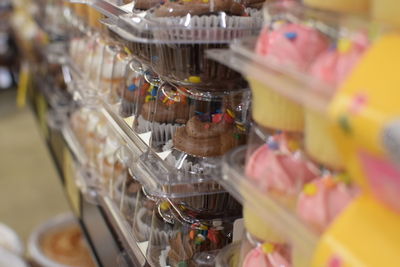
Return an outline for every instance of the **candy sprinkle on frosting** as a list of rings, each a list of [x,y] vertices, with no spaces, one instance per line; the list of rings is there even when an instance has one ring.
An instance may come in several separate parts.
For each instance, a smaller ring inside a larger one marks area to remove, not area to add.
[[[318,189],[316,185],[312,183],[308,183],[310,184],[306,184],[303,189],[303,193],[308,196],[312,196],[316,194]]]
[[[235,116],[233,112],[229,109],[228,110],[227,108],[226,113],[233,118],[235,118]]]
[[[347,39],[343,39],[345,38],[341,39],[338,42],[337,48],[340,53],[345,53],[349,51],[351,49],[352,45],[351,41]]]
[[[330,178],[327,178],[323,180],[324,182],[325,187],[328,188],[334,188],[337,184],[338,183],[334,180]]]
[[[165,211],[169,209],[170,207],[170,206],[169,202],[165,201],[163,202],[162,202],[160,206],[161,210]]]
[[[275,251],[275,247],[274,244],[268,243],[264,243],[261,247],[262,251],[266,254],[269,254]]]
[[[132,85],[129,85],[127,89],[129,90],[127,91],[133,91],[137,89],[137,86],[134,84],[130,84]]]
[[[201,82],[201,78],[198,76],[190,76],[188,79],[189,82],[192,83],[199,83]],[[186,2],[190,2],[192,0],[183,0]]]
[[[290,40],[293,40],[297,38],[297,33],[295,32],[286,32],[285,35],[286,38]]]
[[[205,241],[206,239],[203,235],[199,234],[198,234],[195,239],[195,244],[198,245],[199,245]]]

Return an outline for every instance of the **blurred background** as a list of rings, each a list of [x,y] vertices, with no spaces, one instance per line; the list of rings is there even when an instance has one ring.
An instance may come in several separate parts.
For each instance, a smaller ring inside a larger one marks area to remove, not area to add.
[[[28,263],[33,266],[39,265],[28,257],[27,248],[28,241],[37,227],[44,222],[57,215],[70,211],[59,178],[45,144],[43,136],[41,136],[36,119],[31,111],[31,107],[26,104],[26,93],[18,82],[24,57],[22,49],[18,44],[18,34],[12,25],[22,25],[26,21],[20,20],[27,16],[16,11],[14,2],[6,0],[0,0],[0,152],[0,266],[27,266]],[[18,262],[8,252],[10,251],[24,260]],[[26,31],[25,38],[34,32]]]

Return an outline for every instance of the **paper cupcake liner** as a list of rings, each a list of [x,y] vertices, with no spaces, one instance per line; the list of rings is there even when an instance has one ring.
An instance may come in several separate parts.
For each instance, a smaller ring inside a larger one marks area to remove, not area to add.
[[[121,104],[119,112],[121,116],[127,118],[125,117],[129,117],[133,115],[134,115],[136,106],[137,105],[133,102],[131,102],[122,98]]]
[[[304,125],[304,111],[302,106],[282,96],[278,93],[254,80],[250,80],[250,84],[252,88],[253,97],[252,110],[253,118],[258,124],[267,128],[295,132],[299,132],[303,131]]]
[[[151,145],[155,148],[162,146],[172,139],[173,136],[177,128],[181,127],[183,125],[179,124],[172,124],[153,122],[148,121],[143,118],[143,116],[139,116],[137,120],[137,129],[139,133],[142,133],[151,131],[152,133]]]
[[[136,129],[135,129],[137,133],[141,134],[142,133],[151,132],[152,128],[152,123],[149,121],[144,119],[143,116],[139,115],[137,118],[136,123]]]
[[[151,19],[163,27],[154,28],[154,39],[158,40],[161,44],[164,41],[168,42],[172,41],[181,42],[186,41],[203,43],[222,42],[227,42],[246,36],[257,34],[262,25],[262,14],[259,10],[247,9],[249,16],[224,16],[218,15],[200,16],[186,17],[152,17]]]
[[[207,86],[220,87],[227,91],[228,84],[234,86],[242,77],[239,73],[226,66],[208,58],[206,55],[206,50],[211,49],[224,49],[228,48],[230,42],[234,39],[256,34],[259,30],[262,24],[261,11],[253,11],[250,17],[230,16],[222,17],[217,15],[203,16],[192,16],[189,21],[186,17],[153,18],[158,23],[165,26],[154,30],[154,37],[158,42],[157,46],[159,59],[158,63],[153,66],[156,72],[165,77],[171,81],[187,87],[193,86],[202,87]]]
[[[142,242],[147,241],[150,239],[151,229],[151,218],[146,218],[147,214],[147,209],[143,207],[142,207],[135,211],[134,223],[133,228],[134,235],[137,240],[137,241]],[[144,220],[148,220],[147,222]]]
[[[146,65],[150,65],[151,63],[156,64],[158,59],[158,50],[156,49],[156,45],[153,43],[140,42],[130,41],[127,46],[129,50],[133,52],[135,57],[140,61]],[[149,35],[150,36],[146,37],[152,39],[153,37]]]
[[[133,222],[133,219],[137,202],[137,195],[139,191],[132,195],[127,191],[126,184],[126,176],[122,175],[121,175],[116,179],[118,180],[114,183],[113,190],[113,198],[114,200],[117,204],[120,209],[121,212],[127,220],[131,223]]]
[[[167,262],[169,252],[170,250],[170,246],[167,246],[165,249],[160,252],[159,262],[160,266],[168,266],[168,260]]]

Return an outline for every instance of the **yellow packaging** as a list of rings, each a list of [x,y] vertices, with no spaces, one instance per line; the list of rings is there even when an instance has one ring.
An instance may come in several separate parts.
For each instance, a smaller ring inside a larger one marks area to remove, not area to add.
[[[400,35],[394,34],[389,34],[381,37],[372,45],[351,75],[338,92],[334,99],[330,108],[330,114],[333,121],[333,132],[339,144],[344,161],[351,176],[360,184],[362,188],[373,192],[383,202],[400,211],[400,202],[398,198],[400,194],[400,172],[388,161],[384,145],[384,137],[388,135],[388,126],[396,119],[400,117],[400,92],[398,88],[400,84],[399,68],[400,64]]]
[[[382,21],[389,23],[391,23],[397,26],[400,26],[400,4],[398,0],[371,0],[371,13],[373,18]]]
[[[379,203],[370,195],[364,195],[359,197],[352,203],[347,208],[323,235],[317,248],[312,267],[395,267],[399,266],[400,237],[400,215],[387,208]]]
[[[333,11],[339,12],[362,13],[366,13],[368,10],[369,4],[369,0],[304,0],[305,4],[311,7]],[[381,0],[376,0],[379,1]]]

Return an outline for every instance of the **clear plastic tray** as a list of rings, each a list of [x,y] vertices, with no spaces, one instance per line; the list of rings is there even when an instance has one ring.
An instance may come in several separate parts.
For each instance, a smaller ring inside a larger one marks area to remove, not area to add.
[[[180,197],[188,195],[219,192],[223,189],[212,180],[221,174],[218,168],[222,155],[234,147],[245,143],[249,113],[249,99],[250,95],[248,90],[241,90],[223,93],[197,91],[192,89],[188,90],[164,82],[158,90],[157,94],[142,105],[141,112],[137,114],[134,124],[134,128],[144,140],[148,140],[149,149],[132,166],[137,177],[150,192],[166,197]],[[195,134],[189,134],[188,133],[194,130]],[[196,146],[203,143],[201,147]]]
[[[360,18],[345,16],[309,9],[295,3],[281,5],[273,4],[264,6],[265,25],[259,36],[239,40],[232,44],[229,51],[209,51],[213,58],[241,72],[249,82],[253,94],[252,113],[254,121],[265,128],[294,132],[304,132],[305,151],[315,161],[332,169],[340,170],[344,168],[344,164],[335,142],[331,135],[329,122],[325,117],[326,110],[336,90],[351,72],[373,41],[389,29],[383,25],[374,25]]]
[[[257,33],[262,25],[261,11],[249,11],[250,16],[228,16],[224,12],[214,15],[159,18],[153,15],[157,8],[143,12],[122,16],[118,31],[125,32],[125,38],[129,38],[135,46],[131,49],[141,55],[149,55],[144,59],[151,64],[155,71],[165,79],[184,86],[201,87],[205,89],[210,86],[219,90],[228,90],[239,82],[243,81],[240,74],[214,61],[208,59],[205,55],[206,49],[219,48],[227,48],[229,43],[235,39]]]
[[[271,228],[270,232],[276,233],[293,246],[293,253],[292,258],[293,262],[293,266],[311,266],[311,262],[318,240],[318,234],[302,223],[293,212],[269,195],[261,192],[258,187],[249,180],[243,173],[243,165],[246,155],[246,148],[242,147],[236,149],[227,155],[223,164],[223,178],[220,182],[231,193],[236,197],[241,200],[245,210],[250,209],[253,214],[257,214],[258,218],[253,217],[253,223],[256,223],[255,219],[265,227]]]
[[[281,64],[275,60],[269,59],[256,53],[256,48],[258,36],[246,37],[232,43],[229,51],[213,50],[209,52],[209,56],[218,61],[240,72],[250,80],[254,80],[287,98],[300,104],[321,111],[325,111],[329,102],[334,94],[336,85],[319,79],[311,75],[309,71],[295,68],[287,64]],[[264,30],[277,28],[282,24],[300,24],[316,30],[328,39],[327,51],[335,47],[341,47],[340,50],[348,50],[352,42],[358,42],[357,38],[359,37],[372,42],[383,33],[392,30],[385,25],[372,23],[361,17],[351,16],[315,10],[305,7],[300,4],[293,3],[289,5],[269,4],[264,4],[264,15],[265,23]],[[318,58],[319,54],[309,59],[308,65],[312,65]],[[341,40],[346,40],[341,44],[337,43]]]
[[[151,266],[180,266],[185,263],[188,266],[214,266],[215,257],[219,250],[231,242],[234,217],[230,217],[222,215],[213,214],[206,211],[193,213],[179,205],[176,205],[166,199],[160,199],[153,212],[152,230],[147,253],[147,257]]]

